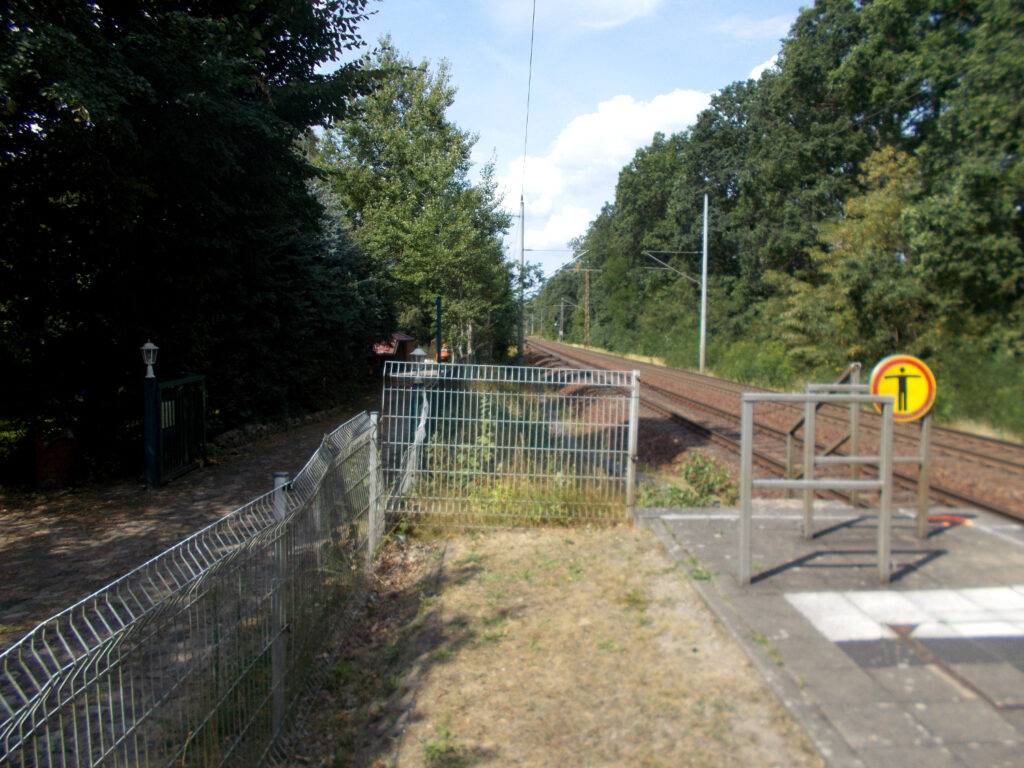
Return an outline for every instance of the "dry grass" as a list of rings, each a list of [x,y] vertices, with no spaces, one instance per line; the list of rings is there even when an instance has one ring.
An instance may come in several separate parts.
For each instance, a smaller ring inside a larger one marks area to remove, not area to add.
[[[582,344],[565,342],[558,342],[566,346],[573,347],[578,349],[592,351],[620,357],[648,364],[664,367],[668,367],[663,358],[652,356],[648,356],[628,353],[613,352],[600,347],[590,346],[586,346]]]
[[[651,535],[622,526],[608,528],[505,531],[443,539],[422,562],[432,562],[431,576],[419,580],[420,606],[387,645],[401,662],[394,672],[378,671],[377,677],[391,682],[368,697],[377,703],[360,705],[344,690],[335,692],[334,713],[321,709],[323,720],[311,730],[356,728],[362,734],[344,750],[320,755],[321,765],[423,766],[819,766],[823,763],[740,651],[698,600],[683,569],[670,562]]]
[[[946,425],[950,428],[990,438],[1006,441],[1020,443],[1024,443],[1024,435],[1018,434],[1007,429],[998,427],[992,425],[965,419],[958,419]]]

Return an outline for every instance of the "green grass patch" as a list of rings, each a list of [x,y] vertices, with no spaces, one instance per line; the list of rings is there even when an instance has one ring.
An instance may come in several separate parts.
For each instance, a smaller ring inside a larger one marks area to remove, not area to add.
[[[766,636],[755,631],[751,633],[751,637],[757,644],[763,648],[776,665],[782,667],[784,663],[780,653]]]
[[[620,598],[620,602],[628,608],[641,612],[646,610],[650,602],[648,598],[643,593],[639,588],[634,588],[626,593]]]
[[[436,737],[424,743],[424,758],[428,768],[458,768],[467,765],[468,753],[464,746],[459,743],[448,726],[444,724],[438,724],[435,729]]]
[[[731,479],[728,469],[721,463],[699,451],[694,451],[681,466],[678,479],[656,486],[648,485],[640,491],[640,506],[657,507],[692,507],[733,506],[738,500],[738,487]]]

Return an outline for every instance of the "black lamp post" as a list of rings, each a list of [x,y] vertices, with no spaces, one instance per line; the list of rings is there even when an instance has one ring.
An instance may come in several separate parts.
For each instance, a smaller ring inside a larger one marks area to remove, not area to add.
[[[159,467],[159,417],[158,386],[153,367],[156,361],[159,348],[149,340],[140,349],[146,369],[143,387],[143,427],[145,471],[147,485],[152,488],[157,486],[160,478]]]

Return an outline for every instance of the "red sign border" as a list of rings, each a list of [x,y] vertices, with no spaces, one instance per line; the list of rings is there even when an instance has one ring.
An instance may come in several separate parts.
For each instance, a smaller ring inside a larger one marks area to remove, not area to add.
[[[935,401],[937,386],[934,375],[928,366],[921,359],[905,354],[896,354],[885,358],[877,363],[870,376],[870,393],[877,396],[879,393],[877,388],[883,374],[893,366],[901,363],[913,365],[925,374],[928,386],[928,398],[924,404],[914,411],[903,414],[894,412],[894,421],[904,423],[918,420],[927,414],[931,409]],[[875,405],[876,409],[881,412],[881,406]]]

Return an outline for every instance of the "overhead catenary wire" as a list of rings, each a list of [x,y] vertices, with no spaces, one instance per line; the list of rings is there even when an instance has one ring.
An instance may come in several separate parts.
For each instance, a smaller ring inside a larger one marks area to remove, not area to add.
[[[528,64],[528,76],[524,128],[524,136],[523,165],[521,177],[521,201],[524,196],[526,165],[527,157],[528,134],[532,81],[532,64],[534,44],[536,8],[536,0],[533,0],[532,7],[530,44]]]
[[[520,362],[523,358],[525,353],[524,338],[524,315],[525,307],[524,303],[525,281],[525,216],[524,193],[528,139],[529,109],[532,84],[532,65],[535,29],[536,7],[536,0],[532,2],[530,45],[529,53],[527,93],[524,127],[524,138],[523,165],[521,179],[520,212],[519,218],[520,238],[519,302],[518,335],[518,342],[517,349]]]

